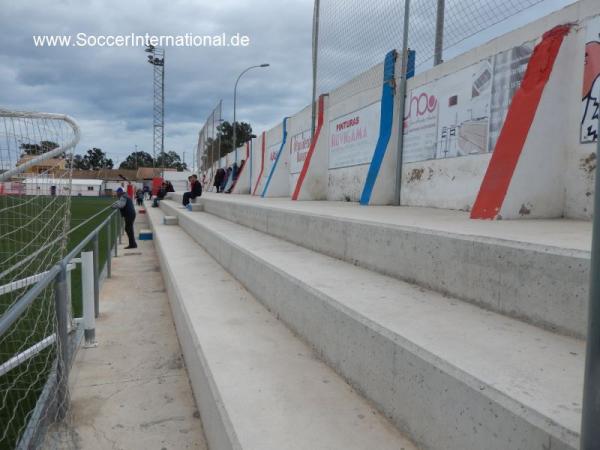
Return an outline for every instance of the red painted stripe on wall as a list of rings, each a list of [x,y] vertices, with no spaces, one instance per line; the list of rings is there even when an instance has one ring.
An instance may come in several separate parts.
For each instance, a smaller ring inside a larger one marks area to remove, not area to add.
[[[493,219],[497,217],[504,201],[513,175],[540,102],[545,87],[548,81],[565,35],[570,31],[570,25],[562,25],[554,28],[543,35],[542,40],[535,48],[520,87],[515,94],[511,103],[504,123],[484,177],[470,217],[474,219]]]
[[[292,200],[297,200],[303,183],[310,164],[311,159],[315,149],[320,133],[323,124],[324,116],[324,99],[325,95],[321,95],[318,100],[318,113],[317,124],[314,135],[312,140],[305,160],[294,190],[292,196]]]
[[[261,152],[261,168],[252,195],[256,195],[256,191],[260,183],[263,174],[264,168],[265,151],[266,137],[264,130],[262,133]]]

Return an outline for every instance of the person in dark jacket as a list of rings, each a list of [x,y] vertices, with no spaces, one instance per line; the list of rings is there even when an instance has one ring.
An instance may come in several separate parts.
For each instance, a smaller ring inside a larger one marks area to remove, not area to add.
[[[137,244],[135,240],[134,230],[133,226],[136,216],[135,208],[132,201],[128,196],[123,189],[119,187],[116,192],[117,193],[118,201],[113,204],[112,207],[120,210],[120,212],[125,222],[125,230],[130,244],[124,248],[129,249],[137,248]]]
[[[197,175],[193,174],[191,177],[191,182],[190,191],[183,194],[183,205],[185,208],[189,204],[191,199],[194,199],[202,195],[202,187],[198,179]]]
[[[215,174],[214,181],[214,185],[217,189],[217,193],[222,192],[221,187],[223,180],[225,176],[225,171],[223,168],[219,168],[216,172]]]

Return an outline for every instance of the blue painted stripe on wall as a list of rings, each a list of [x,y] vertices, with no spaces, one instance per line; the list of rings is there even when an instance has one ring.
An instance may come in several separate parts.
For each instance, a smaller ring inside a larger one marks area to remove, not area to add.
[[[265,185],[262,192],[261,197],[265,197],[273,175],[275,171],[279,161],[281,155],[286,143],[287,137],[287,123],[288,117],[283,118],[283,131],[282,140],[276,159],[273,164],[271,168],[270,172]]]
[[[384,62],[384,72],[382,93],[381,106],[380,129],[379,135],[360,200],[360,205],[368,205],[370,200],[375,183],[380,170],[391,135],[393,121],[394,93],[394,71],[397,52],[393,50],[386,54]]]

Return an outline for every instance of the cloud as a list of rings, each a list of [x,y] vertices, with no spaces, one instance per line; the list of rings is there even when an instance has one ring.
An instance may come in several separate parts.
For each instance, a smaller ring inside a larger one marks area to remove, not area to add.
[[[0,32],[0,81],[3,87],[3,107],[68,113],[81,123],[83,135],[78,151],[83,153],[89,147],[101,147],[115,160],[123,160],[135,147],[152,153],[152,69],[142,48],[35,48],[31,36],[86,33],[92,35],[147,33],[158,35],[240,33],[250,36],[250,46],[245,48],[166,48],[165,85],[165,149],[187,153],[189,160],[203,122],[219,99],[223,99],[223,117],[231,121],[233,88],[237,75],[248,66],[268,62],[271,67],[251,71],[239,82],[237,119],[250,122],[257,133],[278,124],[284,116],[293,114],[309,104],[311,92],[311,39],[313,0],[218,0],[174,0],[167,2],[152,0],[56,0],[50,5],[44,0],[22,0],[3,4]],[[393,0],[373,0],[368,7],[364,0],[323,1],[321,67],[332,72],[333,82],[339,84],[379,62],[387,50],[400,47],[401,9]],[[509,20],[450,49],[449,57],[570,3],[574,0],[546,0]],[[431,26],[433,0],[416,0],[414,24],[425,22]],[[447,0],[449,5],[474,4],[471,0]],[[479,0],[481,4],[502,4],[502,0]],[[462,30],[463,25],[450,17],[456,23],[452,30]],[[422,48],[426,51],[432,46],[425,43]],[[471,8],[471,14],[477,14],[477,8]]]
[[[5,45],[0,50],[0,80],[5,88],[4,105],[11,108],[53,111],[70,114],[81,124],[83,135],[78,151],[83,152],[91,146],[101,147],[115,158],[122,159],[136,147],[152,152],[152,67],[146,61],[147,54],[140,48],[35,48],[31,35],[56,34],[75,35],[82,32],[88,35],[146,33],[160,35],[238,33],[249,35],[250,46],[243,48],[167,48],[165,71],[165,148],[189,154],[195,146],[199,129],[212,108],[223,98],[223,117],[231,121],[233,88],[237,74],[250,65],[268,61],[272,67],[247,73],[240,82],[238,90],[238,119],[251,122],[258,131],[280,121],[284,115],[293,113],[310,102],[312,0],[273,2],[265,0],[239,1],[120,1],[115,0],[83,2],[66,0],[54,2],[50,9],[46,1],[23,1],[4,5],[0,37]]]

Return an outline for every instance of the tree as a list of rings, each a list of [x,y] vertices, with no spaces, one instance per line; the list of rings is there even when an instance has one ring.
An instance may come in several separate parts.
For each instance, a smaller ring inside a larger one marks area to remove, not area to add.
[[[138,152],[133,152],[120,164],[119,169],[125,169],[136,170],[141,167],[153,167],[153,159],[151,155],[146,152],[142,151],[136,151]]]
[[[233,136],[233,125],[226,120],[217,127],[217,136],[215,140],[220,139],[221,157],[229,153],[233,150],[232,144]],[[252,128],[250,124],[245,122],[236,122],[236,148],[240,147],[252,138]]]
[[[187,170],[187,164],[181,162],[181,158],[176,152],[172,151],[164,152],[164,158],[163,154],[159,154],[156,160],[155,166],[162,168],[162,167],[166,168],[175,169],[178,171],[182,171]]]
[[[102,150],[98,148],[91,148],[93,149],[88,149],[85,155],[76,155],[73,157],[72,166],[73,169],[84,170],[112,169],[114,165],[112,159],[108,158]]]

